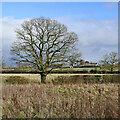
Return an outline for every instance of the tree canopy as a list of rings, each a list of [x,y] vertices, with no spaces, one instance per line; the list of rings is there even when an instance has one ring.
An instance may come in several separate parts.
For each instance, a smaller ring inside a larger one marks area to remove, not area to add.
[[[28,21],[24,21],[20,28],[15,31],[17,36],[17,39],[13,44],[11,48],[11,51],[13,55],[12,59],[21,62],[26,62],[31,64],[32,65],[37,67],[40,72],[41,76],[41,82],[44,83],[46,78],[46,75],[51,72],[52,68],[52,65],[56,63],[67,62],[69,58],[68,54],[70,51],[70,50],[75,48],[75,45],[78,40],[78,35],[73,32],[68,32],[67,28],[65,25],[61,24],[55,20],[40,18],[36,18]]]
[[[112,52],[108,54],[105,54],[102,59],[101,61],[100,59],[100,63],[104,66],[103,67],[111,70],[111,72],[112,72],[115,66],[118,62],[118,54],[116,52]]]

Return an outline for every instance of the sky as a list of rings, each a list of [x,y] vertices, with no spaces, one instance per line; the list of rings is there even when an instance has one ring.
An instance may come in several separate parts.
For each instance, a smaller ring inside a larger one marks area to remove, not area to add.
[[[104,54],[109,53],[113,51],[118,53],[118,6],[117,2],[106,2],[108,3],[102,2],[44,2],[3,2],[2,5],[2,17],[0,17],[0,20],[2,20],[2,45],[3,61],[7,63],[9,67],[9,65],[13,63],[10,59],[11,55],[10,54],[10,48],[12,44],[16,39],[15,29],[20,27],[22,22],[29,19],[34,18],[42,17],[47,18],[54,19],[68,27],[68,31],[70,31],[75,32],[78,36],[79,40],[77,46],[76,46],[82,54],[82,58],[91,62],[97,62],[101,59]]]

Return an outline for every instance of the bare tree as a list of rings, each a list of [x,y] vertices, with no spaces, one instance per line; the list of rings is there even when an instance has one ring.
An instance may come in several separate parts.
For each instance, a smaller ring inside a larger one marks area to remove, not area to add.
[[[80,52],[79,53],[77,49],[73,49],[69,51],[71,52],[68,53],[68,61],[71,66],[72,66],[79,61],[80,61],[82,54]]]
[[[16,30],[17,35],[17,39],[13,44],[11,48],[11,52],[13,53],[13,58],[11,59],[21,62],[26,62],[37,67],[40,72],[41,78],[41,82],[44,83],[45,83],[46,78],[47,74],[49,74],[53,68],[52,69],[52,64],[56,63],[60,63],[63,61],[68,61],[68,57],[66,57],[70,49],[75,47],[75,43],[79,40],[78,39],[77,35],[73,32],[68,32],[66,27],[55,20],[40,18],[35,18],[37,19],[32,19],[28,21],[23,22],[23,23],[21,26],[21,28]]]
[[[106,54],[104,55],[102,60],[100,62],[103,66],[103,67],[111,70],[112,73],[113,71],[113,70],[118,61],[118,57],[117,53],[113,52],[109,53],[111,54]]]
[[[2,69],[6,68],[6,63],[4,62],[2,62]]]

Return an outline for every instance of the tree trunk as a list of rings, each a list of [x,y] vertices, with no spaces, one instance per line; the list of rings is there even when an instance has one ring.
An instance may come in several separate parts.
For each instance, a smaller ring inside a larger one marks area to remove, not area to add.
[[[111,72],[113,72],[113,67],[111,67]]]
[[[41,83],[45,84],[46,82],[46,77],[47,75],[43,73],[42,75],[41,73]]]

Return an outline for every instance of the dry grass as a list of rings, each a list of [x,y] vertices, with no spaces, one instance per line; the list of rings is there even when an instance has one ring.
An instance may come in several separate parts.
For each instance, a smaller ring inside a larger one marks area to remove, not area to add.
[[[0,83],[4,83],[4,81],[10,77],[25,77],[23,78],[28,79],[29,82],[40,82],[40,75],[38,74],[0,74],[0,79],[1,77],[0,82]]]
[[[100,75],[104,77],[105,79],[105,77],[109,79],[109,80],[113,77],[114,80],[115,78],[115,81],[118,81],[118,75],[120,74],[48,74],[47,77],[47,81],[45,82],[50,83],[53,81],[51,80],[55,80],[59,78],[68,79],[72,79],[70,78],[77,79],[79,82],[80,80],[83,84],[84,79],[88,79],[87,80],[92,77],[96,76],[100,76]],[[0,74],[0,83],[4,83],[6,79],[8,79],[10,77],[21,77],[27,79],[29,79],[27,80],[31,83],[40,83],[40,80],[41,78],[39,74]]]
[[[42,118],[118,118],[118,84],[73,84],[59,85],[47,84],[43,85],[33,84],[30,84],[26,85],[3,85],[2,90],[3,105],[2,107],[3,113],[3,117],[10,118],[37,118],[35,117]]]

